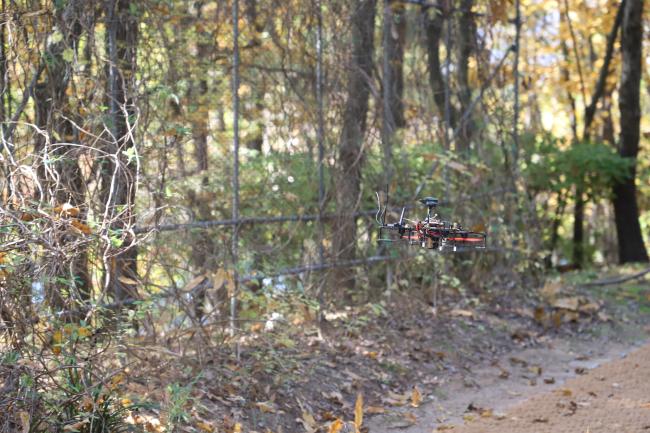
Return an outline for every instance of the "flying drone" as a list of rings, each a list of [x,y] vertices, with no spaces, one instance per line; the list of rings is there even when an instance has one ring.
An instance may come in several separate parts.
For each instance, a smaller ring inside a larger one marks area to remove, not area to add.
[[[379,237],[379,242],[389,242],[404,241],[411,245],[419,245],[424,248],[441,251],[450,251],[454,252],[486,249],[487,233],[465,230],[459,223],[446,221],[439,218],[435,211],[439,202],[437,198],[431,197],[425,197],[418,201],[428,208],[426,219],[418,221],[411,220],[404,218],[406,207],[402,208],[401,214],[398,222],[386,224],[385,221],[387,206],[382,209],[380,202],[376,218],[380,226]],[[387,231],[389,236],[384,237]]]

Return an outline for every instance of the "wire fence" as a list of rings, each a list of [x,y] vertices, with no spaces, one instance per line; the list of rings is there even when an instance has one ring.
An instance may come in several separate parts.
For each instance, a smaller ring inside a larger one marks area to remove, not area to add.
[[[229,313],[233,330],[237,317],[240,284],[347,268],[355,268],[389,262],[397,262],[414,257],[413,251],[391,251],[377,247],[375,234],[377,209],[366,209],[370,201],[361,199],[348,210],[330,202],[336,194],[336,180],[326,186],[328,171],[338,170],[337,162],[331,162],[332,146],[328,147],[328,103],[340,95],[328,95],[325,48],[337,39],[332,35],[327,36],[323,21],[323,5],[321,0],[315,0],[313,12],[316,29],[312,43],[315,54],[314,75],[307,74],[313,85],[315,102],[309,109],[315,120],[314,132],[316,145],[315,154],[309,157],[318,164],[313,171],[305,174],[304,184],[313,189],[304,195],[310,197],[306,203],[299,203],[292,207],[304,205],[305,213],[284,214],[287,206],[278,205],[267,213],[280,215],[244,216],[255,208],[251,203],[259,198],[244,191],[254,182],[242,177],[248,168],[241,161],[240,119],[245,115],[239,91],[242,83],[239,46],[241,20],[238,1],[233,1],[229,19],[233,35],[230,91],[232,115],[232,144],[219,161],[222,166],[202,175],[208,180],[204,186],[220,183],[222,173],[227,180],[218,197],[230,196],[230,203],[217,210],[217,202],[206,203],[209,211],[199,215],[199,221],[175,222],[171,212],[162,216],[159,223],[151,225],[137,225],[100,221],[101,226],[96,233],[82,223],[84,214],[77,220],[61,211],[50,214],[47,240],[35,237],[33,244],[43,244],[53,239],[60,242],[54,246],[48,260],[88,248],[93,241],[101,240],[102,251],[91,254],[96,280],[101,280],[103,270],[123,251],[138,249],[139,258],[146,258],[137,268],[139,275],[124,275],[117,279],[130,286],[144,288],[140,300],[153,294],[159,299],[159,291],[170,292],[170,298],[183,299],[181,287],[197,276],[226,269],[232,273],[233,289],[229,294]],[[497,198],[516,193],[513,182],[491,182],[493,186],[476,193],[467,193],[482,186],[467,170],[459,175],[461,186],[449,191],[451,175],[443,157],[419,166],[418,179],[392,179],[387,173],[380,173],[364,185],[366,196],[371,185],[401,183],[401,197],[406,197],[407,203],[389,204],[392,209],[414,209],[412,202],[434,179],[436,186],[444,188],[448,195],[439,206],[456,206],[469,201],[482,201],[474,209],[486,209]],[[447,112],[442,123],[447,152],[460,137],[477,107],[486,105],[486,94],[503,71],[512,53],[519,50],[516,43],[496,60],[487,62],[490,69],[466,106],[458,113],[454,128]],[[37,174],[55,156],[60,147],[71,153],[71,160],[91,159],[116,161],[113,184],[127,172],[122,148],[110,155],[98,148],[82,148],[79,144],[47,143],[42,155],[35,156],[30,171]],[[353,259],[337,257],[331,244],[336,225],[344,218],[355,223],[356,236],[348,242],[357,251]],[[88,202],[74,203],[73,209],[82,209],[100,220],[102,204],[101,190],[97,189],[97,197],[84,197]],[[369,142],[377,139],[371,135],[379,131],[395,132],[387,124],[389,115],[380,112],[380,118],[363,139]],[[136,302],[137,296],[112,303],[105,302],[103,291],[98,301],[85,299],[88,304],[108,307]],[[445,91],[446,106],[456,95],[451,89],[448,52]],[[377,101],[387,97],[375,88],[384,77],[366,77]],[[21,217],[11,216],[13,225],[22,233],[32,233]],[[432,2],[412,0],[407,2],[426,8],[441,8]],[[500,241],[486,248],[485,252],[498,252],[507,250]],[[76,238],[70,235],[71,225],[76,221],[77,229],[89,236]],[[466,13],[460,9],[444,10],[443,19],[448,21],[452,13]],[[395,178],[406,177],[410,174],[407,169],[392,172]],[[17,112],[7,131],[9,137],[15,132]],[[114,220],[120,222],[123,215],[121,207],[115,207]],[[459,161],[478,168],[482,161],[465,161],[460,156]],[[26,91],[18,111],[24,111],[29,95]],[[28,165],[20,161],[14,164],[16,173]],[[58,181],[66,178],[54,168],[52,172]],[[69,190],[75,185],[57,185],[54,189]],[[157,192],[152,188],[141,195],[154,196]],[[42,67],[26,90],[34,86]],[[318,296],[322,308],[322,281]],[[189,207],[204,205],[196,199]],[[141,179],[137,176],[127,181],[136,183]],[[283,78],[291,84],[291,77],[284,74]],[[166,208],[164,201],[156,209]],[[56,210],[54,197],[50,204]],[[97,135],[96,141],[106,140]],[[131,233],[135,240],[129,244]],[[119,226],[125,230],[112,230]],[[209,219],[218,214],[221,218]]]

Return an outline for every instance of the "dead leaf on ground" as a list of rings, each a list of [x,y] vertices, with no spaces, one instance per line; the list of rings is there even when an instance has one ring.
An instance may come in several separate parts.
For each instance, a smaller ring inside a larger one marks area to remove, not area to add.
[[[528,363],[528,362],[520,358],[514,357],[510,357],[509,360],[511,364],[515,365],[519,365],[524,368],[527,367]]]
[[[560,400],[556,404],[556,405],[561,411],[563,416],[569,416],[573,415],[577,411],[578,405],[575,401]]]
[[[474,318],[474,312],[470,310],[462,309],[453,309],[450,311],[450,315],[454,317],[459,317]]]
[[[321,393],[326,399],[336,403],[340,405],[344,405],[345,402],[341,393],[337,391],[333,391],[328,393],[327,392],[323,392]]]
[[[30,427],[30,416],[28,412],[24,411],[20,411],[18,415],[20,420],[21,428],[22,433],[29,433]]]
[[[490,409],[486,409],[481,412],[480,415],[483,418],[491,418],[493,415],[493,411]]]
[[[330,411],[321,411],[320,414],[320,418],[324,421],[334,421],[337,419],[339,419]]]
[[[601,311],[599,311],[597,315],[598,319],[599,320],[603,322],[607,322],[611,321],[611,317],[605,313]]]
[[[511,338],[514,340],[518,340],[522,341],[527,340],[533,337],[534,336],[530,333],[528,329],[522,328],[518,328],[511,334]]]
[[[548,281],[541,290],[540,293],[547,301],[553,299],[561,291],[562,287],[561,282],[557,281]]]
[[[354,415],[354,423],[358,431],[359,428],[360,429],[363,422],[363,394],[359,393],[356,400],[355,404]]]
[[[255,405],[264,413],[275,413],[277,412],[277,408],[276,408],[274,403],[270,402],[259,402]]]
[[[368,406],[366,409],[366,413],[369,414],[382,414],[386,412],[386,410],[384,407],[378,406]]]
[[[306,433],[315,433],[318,429],[318,425],[313,415],[309,412],[303,411],[302,414],[302,418],[297,420],[297,421],[301,423],[305,429]]]
[[[580,297],[567,297],[563,298],[559,298],[550,303],[555,308],[559,309],[563,309],[571,311],[578,311],[580,303]]]
[[[566,322],[570,322],[577,323],[580,318],[580,316],[578,312],[572,311],[566,311],[564,315],[564,321]]]
[[[417,422],[417,418],[415,414],[409,412],[405,412],[407,413],[402,414],[402,418],[399,420],[395,422],[390,425],[391,428],[407,428],[412,426],[416,424]]]
[[[89,423],[89,419],[84,419],[80,421],[72,424],[69,424],[63,427],[63,431],[66,432],[75,432],[81,430],[85,425]]]
[[[329,427],[328,432],[329,433],[338,433],[342,430],[343,426],[343,422],[342,420],[337,418],[337,419],[332,422]]]
[[[211,423],[202,421],[198,421],[197,423],[196,421],[196,426],[200,431],[208,433],[211,433],[215,431],[215,428]]]
[[[598,303],[594,302],[588,302],[583,304],[579,306],[579,311],[586,314],[591,314],[595,313],[599,310],[601,306]]]
[[[420,392],[417,387],[413,387],[413,389],[411,395],[411,406],[414,407],[419,407],[422,401],[422,396]]]
[[[387,396],[382,397],[382,401],[387,404],[394,406],[402,406],[407,404],[410,398],[410,394],[408,393],[404,394],[400,394],[392,391],[389,391]]]

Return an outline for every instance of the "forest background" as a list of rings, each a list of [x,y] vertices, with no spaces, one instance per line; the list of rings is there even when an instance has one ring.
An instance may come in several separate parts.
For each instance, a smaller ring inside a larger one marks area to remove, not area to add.
[[[239,359],[256,344],[253,337],[277,318],[327,334],[327,313],[363,305],[390,311],[401,294],[421,296],[435,308],[444,308],[446,292],[475,294],[487,287],[536,287],[558,270],[604,267],[619,263],[646,262],[650,225],[650,82],[647,53],[647,15],[642,1],[430,0],[283,1],[273,0],[209,1],[169,0],[2,0],[0,51],[2,145],[0,189],[0,331],[5,381],[0,400],[7,413],[29,414],[28,432],[77,425],[72,431],[89,428],[83,414],[102,405],[110,422],[121,423],[124,407],[108,399],[127,363],[121,345],[157,346],[198,359]],[[439,196],[442,216],[489,234],[487,251],[444,255],[377,243],[377,200],[389,205],[387,220],[396,220],[403,205],[415,219],[415,198]],[[294,345],[285,334],[279,344]],[[0,416],[6,428],[15,420]],[[117,352],[118,365],[106,363]]]

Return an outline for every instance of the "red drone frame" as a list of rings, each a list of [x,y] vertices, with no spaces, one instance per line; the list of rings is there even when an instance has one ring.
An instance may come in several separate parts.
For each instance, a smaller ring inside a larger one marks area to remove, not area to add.
[[[406,208],[402,208],[399,223],[385,224],[386,207],[382,210],[380,206],[375,219],[380,225],[379,242],[407,241],[411,245],[419,245],[424,248],[455,252],[460,251],[486,249],[487,233],[464,230],[460,224],[442,220],[437,215],[432,213],[438,204],[438,199],[431,196],[418,200],[429,209],[425,220],[417,221],[407,220],[406,224],[404,216]],[[397,232],[396,238],[383,238],[384,230]]]

